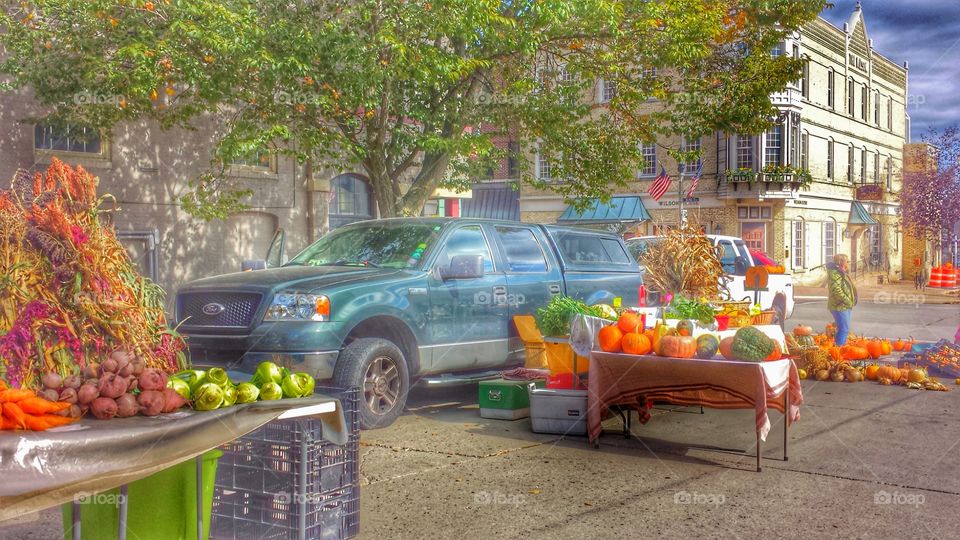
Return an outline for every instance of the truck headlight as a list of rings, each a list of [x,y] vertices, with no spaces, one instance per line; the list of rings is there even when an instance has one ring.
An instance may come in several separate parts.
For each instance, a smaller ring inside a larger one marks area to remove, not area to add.
[[[297,321],[330,321],[330,299],[324,295],[289,293],[280,293],[275,295],[264,317],[264,322]]]

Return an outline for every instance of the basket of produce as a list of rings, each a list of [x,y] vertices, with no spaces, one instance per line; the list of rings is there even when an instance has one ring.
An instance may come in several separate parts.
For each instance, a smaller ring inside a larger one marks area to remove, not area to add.
[[[759,313],[751,315],[751,325],[767,325],[772,324],[775,312],[772,310],[766,310]]]

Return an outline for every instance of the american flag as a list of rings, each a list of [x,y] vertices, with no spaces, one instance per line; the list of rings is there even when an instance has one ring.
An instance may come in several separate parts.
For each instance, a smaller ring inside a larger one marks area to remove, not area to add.
[[[654,180],[648,191],[648,193],[652,196],[654,200],[658,200],[666,193],[670,186],[671,180],[664,167],[661,164],[661,172]]]
[[[691,197],[698,186],[700,178],[701,178],[703,169],[703,164],[702,160],[700,160],[696,171],[691,180],[691,183],[687,193],[686,197]]]

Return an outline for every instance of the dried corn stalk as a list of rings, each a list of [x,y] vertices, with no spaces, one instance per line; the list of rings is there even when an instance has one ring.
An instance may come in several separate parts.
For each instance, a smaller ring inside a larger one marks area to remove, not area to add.
[[[729,296],[726,285],[727,278],[713,245],[697,224],[689,222],[683,226],[672,230],[660,241],[650,244],[640,257],[640,263],[647,269],[644,278],[646,284],[656,290],[690,298],[704,298],[711,300]]]

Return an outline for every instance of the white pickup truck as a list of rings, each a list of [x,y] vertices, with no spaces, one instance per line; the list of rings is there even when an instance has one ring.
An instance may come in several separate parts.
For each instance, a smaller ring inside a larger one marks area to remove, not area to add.
[[[727,285],[731,299],[737,300],[746,299],[754,300],[754,291],[745,291],[745,279],[746,269],[752,266],[757,266],[746,244],[741,238],[729,236],[706,235],[717,249],[719,259],[729,279]],[[791,317],[794,307],[794,297],[792,276],[788,274],[770,274],[766,290],[759,292],[759,303],[765,309],[775,310],[774,323],[783,326],[787,318]],[[626,243],[632,255],[637,258],[650,243],[658,241],[662,237],[652,236],[629,238]]]

